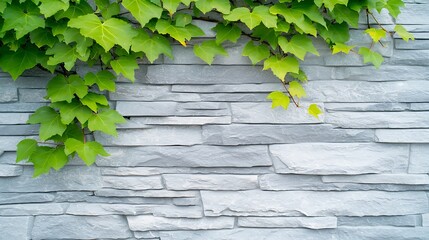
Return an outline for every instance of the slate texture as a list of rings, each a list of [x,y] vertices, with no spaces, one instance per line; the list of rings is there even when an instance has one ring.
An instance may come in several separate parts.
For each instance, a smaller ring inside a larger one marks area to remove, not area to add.
[[[384,47],[376,47],[387,60],[377,71],[356,55],[329,55],[329,48],[319,40],[314,41],[321,53],[320,57],[310,55],[302,67],[310,81],[304,86],[309,96],[301,101],[302,108],[272,109],[266,95],[272,91],[281,90],[282,86],[270,72],[261,70],[261,65],[254,66],[240,54],[248,39],[244,38],[226,47],[231,57],[218,57],[210,67],[194,56],[191,47],[173,46],[175,60],[163,56],[153,65],[142,64],[136,74],[136,83],[132,84],[119,76],[117,83],[117,92],[108,94],[110,102],[130,121],[119,126],[118,138],[96,133],[95,139],[104,144],[111,156],[98,158],[95,165],[88,168],[77,158],[61,171],[32,179],[32,165],[15,162],[16,143],[25,137],[35,137],[39,128],[25,124],[29,115],[39,107],[46,105],[45,86],[50,76],[32,70],[14,82],[2,72],[0,84],[0,240],[84,239],[153,240],[279,240],[299,239],[308,240],[429,240],[429,2],[425,0],[407,0],[407,6],[397,21],[414,33],[416,40],[406,43],[396,35],[383,40]],[[363,36],[361,30],[352,30],[350,44],[371,44],[371,39]],[[324,111],[318,120],[307,114],[306,106],[316,102]],[[388,30],[395,21],[385,12],[375,14]],[[207,34],[213,38],[213,23],[197,21]],[[77,67],[79,74],[91,71],[86,67]],[[360,17],[362,29],[366,23],[365,15]]]

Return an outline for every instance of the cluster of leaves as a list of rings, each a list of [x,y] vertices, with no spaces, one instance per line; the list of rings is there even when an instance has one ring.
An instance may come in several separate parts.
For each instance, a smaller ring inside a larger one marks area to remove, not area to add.
[[[359,16],[362,12],[377,21],[373,14],[386,9],[393,17],[397,17],[403,4],[402,0],[281,0],[275,1],[255,0],[96,0],[89,2],[85,0],[2,0],[0,4],[0,68],[16,79],[27,69],[38,67],[54,74],[47,87],[47,98],[52,103],[37,110],[27,123],[40,124],[40,142],[29,138],[18,143],[17,161],[26,160],[34,164],[34,176],[49,172],[51,168],[58,170],[65,165],[70,157],[76,154],[88,165],[93,164],[97,155],[108,155],[97,141],[87,141],[87,135],[97,131],[116,136],[116,124],[126,121],[115,110],[111,110],[103,91],[115,91],[115,73],[134,82],[139,60],[154,62],[161,54],[173,58],[171,45],[176,41],[185,47],[192,44],[191,40],[205,34],[193,21],[198,19],[217,23],[213,30],[216,34],[216,39],[207,39],[193,46],[194,54],[210,65],[217,55],[228,56],[224,46],[228,42],[235,43],[241,36],[249,39],[242,52],[255,65],[263,62],[263,70],[270,70],[283,84],[285,90],[273,92],[267,96],[273,101],[273,107],[280,106],[287,109],[291,101],[298,107],[300,98],[307,96],[302,84],[308,79],[300,67],[300,60],[304,61],[307,54],[320,55],[313,44],[313,38],[322,38],[330,46],[333,54],[342,52],[347,54],[351,52],[362,55],[365,63],[369,62],[379,67],[384,58],[371,47],[391,33],[378,24],[369,25],[365,32],[374,40],[371,46],[347,46],[350,28],[359,28]],[[80,76],[75,72],[75,62],[100,67],[101,71]],[[407,41],[413,37],[399,24],[394,30]],[[322,111],[314,104],[308,108],[309,113],[317,117]]]

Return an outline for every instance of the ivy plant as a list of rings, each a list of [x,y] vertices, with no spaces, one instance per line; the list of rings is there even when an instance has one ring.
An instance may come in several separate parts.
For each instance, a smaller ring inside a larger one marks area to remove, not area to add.
[[[334,53],[362,54],[364,63],[371,63],[378,68],[383,61],[382,55],[374,50],[373,46],[395,32],[406,41],[414,37],[402,26],[396,25],[393,31],[389,31],[379,24],[375,14],[384,11],[396,18],[404,4],[402,0],[281,0],[275,1],[253,0],[96,0],[89,2],[85,0],[1,0],[0,5],[0,68],[15,80],[28,69],[40,68],[53,74],[46,87],[49,104],[38,109],[28,120],[28,124],[40,124],[39,139],[24,139],[17,146],[17,162],[26,160],[34,165],[34,177],[48,173],[52,169],[58,170],[65,166],[71,157],[76,155],[88,165],[94,164],[97,155],[108,156],[101,143],[90,141],[87,136],[96,131],[117,136],[116,125],[125,122],[124,118],[109,106],[105,93],[115,91],[115,80],[119,74],[131,81],[135,81],[135,72],[141,60],[153,63],[162,55],[173,58],[171,45],[177,42],[186,47],[193,47],[193,53],[208,64],[212,64],[217,55],[228,56],[224,46],[228,42],[236,43],[239,38],[248,39],[241,54],[248,57],[253,64],[262,64],[264,70],[270,70],[283,84],[283,88],[269,94],[267,98],[272,100],[272,107],[288,108],[291,103],[299,108],[299,99],[307,95],[302,85],[308,79],[300,67],[300,61],[305,61],[307,54],[320,55],[313,43],[314,38],[322,38]],[[367,46],[348,46],[350,28],[359,28],[360,15],[366,17],[368,23],[365,32],[374,42]],[[194,20],[214,21],[213,31],[217,33],[215,39],[206,39],[196,45],[192,39],[204,36],[205,32],[196,25]],[[75,68],[77,61],[100,70],[82,75],[77,74]],[[322,111],[313,103],[308,109],[308,113],[317,117]]]

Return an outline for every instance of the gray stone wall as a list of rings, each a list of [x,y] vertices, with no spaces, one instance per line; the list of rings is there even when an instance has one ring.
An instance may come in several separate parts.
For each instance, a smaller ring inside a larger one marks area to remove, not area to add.
[[[35,70],[15,82],[1,72],[0,91],[0,240],[47,239],[256,240],[283,240],[287,239],[378,240],[429,239],[429,3],[425,0],[409,1],[398,21],[414,33],[416,41],[406,43],[396,37],[387,39],[380,50],[387,60],[380,70],[364,65],[358,56],[329,55],[327,48],[317,41],[323,57],[309,56],[304,66],[310,80],[306,87],[309,97],[303,100],[302,107],[314,102],[325,109],[320,119],[309,117],[305,108],[271,109],[266,95],[282,87],[271,74],[249,64],[248,60],[240,56],[244,40],[228,48],[231,57],[216,59],[214,66],[207,66],[193,56],[191,48],[174,47],[176,59],[162,59],[153,65],[141,65],[135,85],[119,79],[116,92],[108,96],[118,111],[130,119],[120,127],[118,139],[96,134],[95,138],[106,146],[112,156],[98,159],[95,166],[87,168],[77,159],[62,170],[36,179],[31,178],[32,166],[24,164],[15,164],[15,145],[20,139],[37,134],[37,127],[24,125],[30,113],[44,104],[45,86],[49,76]],[[362,36],[362,31],[352,31],[352,44],[369,44],[370,40]],[[392,19],[384,15],[380,18],[387,28],[392,28]],[[80,66],[79,72],[90,71]]]

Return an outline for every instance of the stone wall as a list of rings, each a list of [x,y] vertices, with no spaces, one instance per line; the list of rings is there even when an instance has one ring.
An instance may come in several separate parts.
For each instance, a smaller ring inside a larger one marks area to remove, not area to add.
[[[271,109],[266,97],[270,91],[282,88],[270,72],[263,72],[240,55],[244,40],[228,48],[230,57],[216,59],[214,66],[207,66],[193,56],[191,48],[174,48],[176,59],[162,59],[153,65],[141,65],[135,85],[119,79],[116,92],[109,96],[116,109],[130,120],[120,127],[118,139],[96,134],[95,138],[106,146],[112,156],[98,159],[95,166],[86,167],[77,159],[59,172],[33,179],[31,165],[15,164],[15,145],[20,139],[37,134],[37,126],[24,125],[29,114],[44,104],[45,86],[49,76],[36,71],[29,72],[15,83],[5,74],[0,74],[0,240],[43,239],[135,239],[188,240],[280,240],[291,239],[380,240],[429,239],[429,2],[425,0],[410,1],[398,20],[414,33],[416,40],[408,43],[396,38],[386,40],[380,50],[387,59],[380,70],[364,65],[358,56],[329,55],[327,48],[317,41],[323,57],[309,56],[304,67],[310,80],[306,87],[309,96],[300,104],[318,103],[325,111],[319,120],[309,116],[305,108]],[[364,38],[361,31],[352,31],[352,44],[369,44],[370,39]],[[392,29],[392,19],[382,14],[381,21]],[[81,72],[91,70],[80,67]]]

